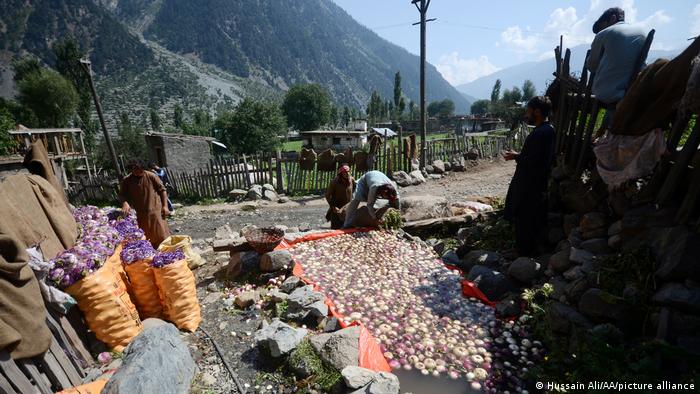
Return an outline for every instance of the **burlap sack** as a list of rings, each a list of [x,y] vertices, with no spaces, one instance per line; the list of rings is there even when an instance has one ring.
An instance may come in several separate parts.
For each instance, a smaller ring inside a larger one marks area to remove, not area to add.
[[[364,151],[360,151],[355,153],[354,158],[354,162],[357,170],[362,172],[363,171],[368,171],[369,168],[368,157],[367,153],[363,152]]]
[[[120,264],[107,263],[103,267],[65,289],[67,293],[77,300],[78,306],[83,313],[89,329],[94,332],[97,338],[116,351],[122,351],[127,344],[142,331],[141,321],[136,308],[130,298],[121,275],[122,270]],[[119,253],[113,254],[119,259]]]
[[[129,279],[128,286],[131,290],[131,294],[133,294],[133,301],[135,304],[142,320],[148,318],[160,318],[162,315],[162,308],[157,287],[155,281],[153,269],[150,265],[152,259],[145,259],[123,266]]]
[[[186,235],[171,235],[162,242],[158,247],[158,251],[163,252],[172,252],[178,249],[182,250],[186,257],[188,267],[191,269],[195,269],[203,265],[205,261],[201,256],[192,249],[192,238]]]
[[[174,263],[166,265],[161,268],[154,268],[155,283],[158,288],[161,302],[163,309],[163,316],[168,320],[175,324],[178,328],[192,332],[196,330],[201,321],[201,312],[197,297],[195,279],[185,260],[181,260]]]
[[[334,159],[335,161],[338,165],[338,167],[344,164],[346,164],[350,166],[354,165],[353,156],[353,151],[351,147],[348,147],[348,148],[344,153],[336,155]]]
[[[299,165],[302,170],[313,170],[315,166],[317,159],[317,155],[315,151],[311,149],[303,148],[299,157]]]
[[[336,171],[336,163],[335,158],[336,154],[331,150],[327,149],[318,156],[318,160],[317,169],[320,171]]]

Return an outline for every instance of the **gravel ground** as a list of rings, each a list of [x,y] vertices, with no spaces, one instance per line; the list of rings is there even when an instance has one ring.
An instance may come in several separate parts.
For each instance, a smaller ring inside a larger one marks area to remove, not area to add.
[[[330,225],[324,219],[327,206],[324,200],[316,196],[297,199],[284,204],[263,202],[236,204],[218,204],[203,206],[189,206],[178,209],[169,224],[174,232],[189,235],[207,263],[195,271],[203,319],[200,330],[189,336],[189,345],[198,366],[198,371],[190,392],[201,394],[226,393],[239,393],[237,387],[225,364],[229,364],[246,392],[265,393],[295,392],[297,388],[294,381],[286,379],[276,371],[279,365],[260,354],[253,346],[253,336],[264,318],[270,319],[268,312],[258,310],[244,311],[235,308],[227,298],[230,290],[245,284],[243,278],[239,282],[226,280],[225,271],[228,260],[228,253],[214,253],[210,245],[217,229],[227,224],[235,231],[249,224],[260,226],[284,225],[301,229],[326,228]],[[515,168],[513,163],[483,161],[463,173],[452,173],[439,180],[430,180],[425,184],[401,190],[401,196],[433,195],[444,196],[451,201],[465,200],[466,196],[504,197]],[[221,355],[215,350],[212,339],[218,345]]]

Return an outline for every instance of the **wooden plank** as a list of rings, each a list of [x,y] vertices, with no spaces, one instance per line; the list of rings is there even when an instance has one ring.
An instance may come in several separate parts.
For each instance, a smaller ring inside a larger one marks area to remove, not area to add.
[[[16,388],[17,392],[24,394],[27,393],[41,393],[38,389],[34,387],[32,383],[25,375],[10,357],[10,354],[4,351],[0,351],[0,369],[2,372],[12,384]]]
[[[72,384],[64,372],[62,367],[50,351],[43,355],[41,360],[43,365],[43,369],[49,379],[54,387],[61,389],[66,389],[81,384],[80,381],[76,384]]]
[[[582,144],[581,150],[575,162],[577,163],[576,170],[575,169],[576,178],[582,174],[590,148],[591,142],[591,138],[599,113],[599,106],[598,101],[594,102],[589,124],[587,125]]]
[[[51,384],[46,376],[42,374],[31,359],[23,359],[15,361],[23,371],[31,377],[36,388],[43,394],[53,394],[53,390],[51,388]]]
[[[13,394],[17,393],[11,384],[3,374],[1,370],[0,371],[0,393],[5,394]]]
[[[60,364],[66,376],[71,384],[76,385],[82,384],[82,378],[86,375],[79,370],[75,367],[75,363],[73,363],[72,357],[68,357],[60,345],[58,341],[54,338],[51,343],[50,347],[49,352],[54,359]]]
[[[86,350],[82,344],[82,342],[78,341],[78,346],[74,346],[68,338],[68,334],[64,332],[60,325],[47,309],[46,318],[47,325],[52,332],[55,339],[51,342],[57,341],[58,348],[64,353],[67,352],[71,356],[66,358],[71,362],[80,379],[86,375],[83,366],[87,366],[91,356],[87,349]]]
[[[251,187],[249,172],[248,167],[248,162],[245,154],[243,154],[242,158],[244,174],[244,181],[246,186],[245,188],[247,189]]]
[[[83,358],[87,362],[87,366],[91,366],[95,362],[89,350],[89,337],[86,335],[88,330],[85,324],[82,320],[82,316],[76,308],[72,308],[66,316],[60,316],[57,320],[71,345],[77,351],[79,356]]]
[[[667,206],[672,202],[676,190],[681,182],[688,182],[684,177],[688,166],[691,162],[697,151],[697,149],[700,144],[700,121],[696,121],[694,128],[684,145],[681,151],[677,156],[675,162],[670,171],[658,195],[657,202],[662,206]]]

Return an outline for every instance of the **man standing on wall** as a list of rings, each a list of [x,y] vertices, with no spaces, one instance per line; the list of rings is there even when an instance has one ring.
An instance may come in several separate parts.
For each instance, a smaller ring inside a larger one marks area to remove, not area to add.
[[[517,161],[516,170],[509,187],[504,214],[505,219],[514,223],[515,227],[516,247],[519,256],[531,256],[536,253],[539,241],[546,226],[547,210],[547,192],[550,169],[553,161],[555,136],[553,127],[549,122],[548,118],[551,110],[551,102],[547,96],[536,96],[528,102],[525,118],[528,124],[536,127],[525,140],[521,153],[510,150],[503,153],[505,160],[513,160]]]
[[[170,214],[167,203],[168,199],[166,190],[158,176],[149,171],[144,171],[144,166],[142,162],[137,160],[131,160],[128,165],[131,173],[121,181],[120,186],[119,199],[122,204],[122,209],[127,215],[132,207],[136,210],[137,219],[139,227],[144,230],[145,236],[156,249],[162,241],[171,234],[165,218]]]

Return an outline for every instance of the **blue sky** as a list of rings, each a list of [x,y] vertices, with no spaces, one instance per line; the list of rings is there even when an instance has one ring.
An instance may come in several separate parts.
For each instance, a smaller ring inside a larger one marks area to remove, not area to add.
[[[664,1],[640,0],[597,0],[561,1],[546,0],[528,1],[502,0],[481,1],[461,0],[432,0],[427,17],[439,19],[428,24],[428,61],[436,66],[447,80],[454,85],[465,83],[503,68],[527,61],[540,60],[553,56],[553,49],[558,43],[558,37],[564,33],[566,47],[590,43],[593,37],[591,26],[604,10],[614,5],[625,9],[627,22],[640,24],[648,29],[655,28],[656,32],[653,49],[682,49],[690,43],[686,39],[700,34],[700,0],[668,0]],[[359,22],[373,30],[382,37],[414,53],[419,54],[419,28],[410,24],[419,20],[419,13],[409,0],[333,0]]]

